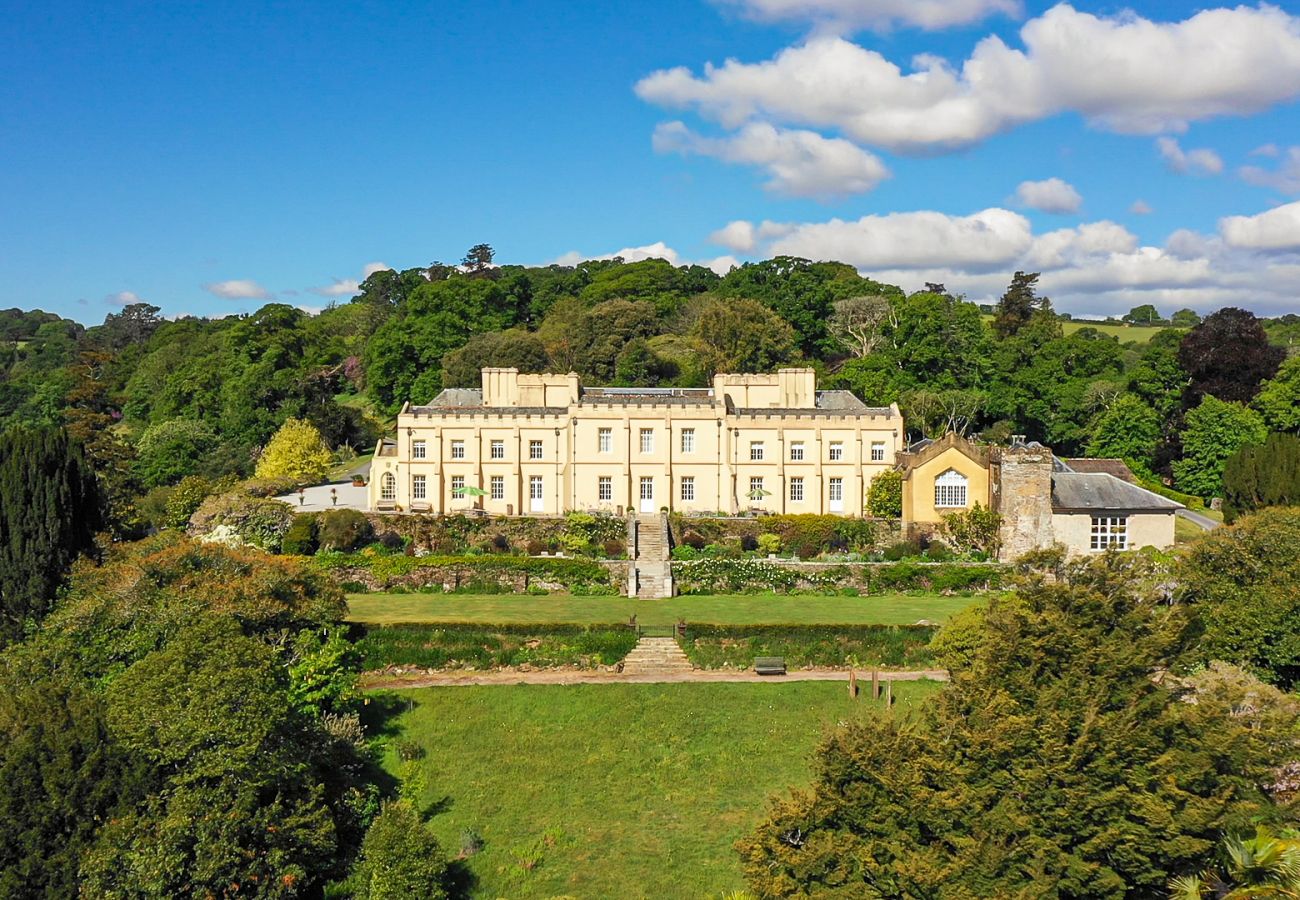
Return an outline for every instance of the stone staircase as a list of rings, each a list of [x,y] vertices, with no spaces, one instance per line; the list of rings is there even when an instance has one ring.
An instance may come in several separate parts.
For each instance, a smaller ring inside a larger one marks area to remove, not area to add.
[[[623,674],[643,676],[648,675],[673,675],[693,672],[693,667],[686,655],[674,638],[642,636],[636,645],[623,660]]]
[[[635,596],[644,599],[659,599],[673,596],[674,592],[669,561],[670,551],[666,516],[661,515],[638,517],[633,524],[636,550],[632,571],[635,587]]]

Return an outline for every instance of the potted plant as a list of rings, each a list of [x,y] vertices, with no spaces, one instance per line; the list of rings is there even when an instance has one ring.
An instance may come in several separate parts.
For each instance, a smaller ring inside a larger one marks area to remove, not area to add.
[[[356,487],[364,487],[367,483],[363,474],[357,473],[352,475],[352,485]]]

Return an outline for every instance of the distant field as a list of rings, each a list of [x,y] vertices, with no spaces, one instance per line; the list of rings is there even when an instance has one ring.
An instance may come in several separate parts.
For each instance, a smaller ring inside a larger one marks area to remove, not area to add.
[[[1133,326],[1096,321],[1078,320],[1063,320],[1062,325],[1063,334],[1069,335],[1084,328],[1093,328],[1103,334],[1115,337],[1122,343],[1134,342],[1141,344],[1147,343],[1156,334],[1169,328],[1171,326]],[[993,316],[987,314],[982,317],[988,322],[992,322]]]
[[[426,785],[422,801],[438,810],[430,823],[449,855],[457,855],[467,828],[481,836],[483,849],[465,863],[478,881],[471,896],[485,898],[716,898],[744,887],[733,843],[762,820],[769,798],[812,781],[811,757],[827,728],[883,711],[864,696],[851,701],[843,683],[801,683],[459,687],[409,690],[398,695],[413,706],[394,720],[395,737],[416,742],[427,751],[419,764]],[[895,715],[904,715],[938,687],[931,681],[895,684]],[[396,752],[390,748],[384,764],[396,770]]]
[[[938,623],[978,600],[973,597],[930,594],[896,594],[856,597],[759,594],[684,596],[661,600],[641,600],[622,597],[600,597],[499,595],[353,594],[348,597],[350,620],[375,624],[453,622],[505,624],[520,623],[622,624],[636,613],[640,624],[670,624],[682,619],[699,624],[739,625],[772,624],[912,624],[922,619]]]

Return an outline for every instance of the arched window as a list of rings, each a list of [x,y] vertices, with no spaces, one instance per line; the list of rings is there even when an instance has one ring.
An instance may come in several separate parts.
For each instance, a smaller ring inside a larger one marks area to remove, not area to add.
[[[396,481],[395,476],[391,473],[384,473],[381,477],[381,500],[388,501],[394,501],[396,498]]]
[[[935,479],[935,508],[958,508],[967,506],[967,478],[955,470],[949,469]]]

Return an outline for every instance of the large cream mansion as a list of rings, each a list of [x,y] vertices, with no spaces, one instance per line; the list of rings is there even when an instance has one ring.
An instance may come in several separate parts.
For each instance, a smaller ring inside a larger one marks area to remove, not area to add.
[[[847,391],[816,391],[814,370],[793,368],[770,374],[718,374],[711,388],[584,388],[576,374],[520,374],[516,369],[483,369],[481,389],[445,389],[426,406],[404,405],[398,416],[396,438],[382,441],[371,466],[370,509],[440,514],[477,508],[494,515],[551,515],[573,510],[654,513],[664,508],[684,512],[742,512],[862,514],[868,485],[874,476],[893,467],[906,435],[898,406],[871,408]]]

